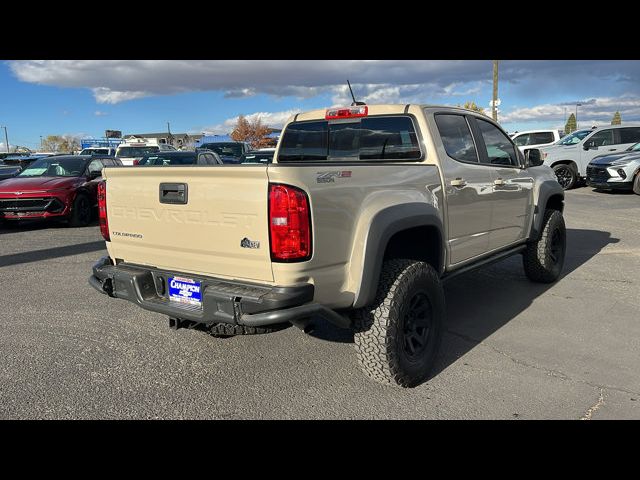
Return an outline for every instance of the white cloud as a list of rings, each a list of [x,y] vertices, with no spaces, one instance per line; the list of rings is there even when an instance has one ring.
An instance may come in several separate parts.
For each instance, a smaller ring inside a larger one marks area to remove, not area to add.
[[[338,86],[346,86],[346,80],[350,79],[354,85],[366,78],[366,83],[383,89],[411,85],[437,85],[439,90],[457,81],[460,85],[490,76],[490,61],[412,61],[402,60],[382,61],[342,60],[334,61],[322,60],[275,60],[173,61],[112,60],[106,61],[26,60],[9,62],[10,69],[19,80],[38,84],[91,89],[98,103],[116,103],[152,95],[163,95],[194,91],[223,91],[227,97],[244,97],[262,94],[308,98],[327,92]],[[393,96],[394,92],[382,92],[379,96],[386,97]]]
[[[640,96],[628,94],[619,97],[603,97],[586,99],[576,102],[583,104],[578,109],[578,121],[581,126],[585,123],[592,125],[609,124],[615,112],[620,111],[623,121],[640,121]],[[530,122],[560,122],[564,126],[565,117],[575,113],[575,103],[565,103],[556,104],[544,104],[523,108],[517,108],[500,115],[499,119],[501,123]]]
[[[95,116],[105,116],[109,115],[108,113],[103,111],[97,110],[94,113]]]
[[[262,124],[272,128],[281,128],[290,116],[303,111],[300,109],[293,109],[289,110],[276,112],[256,112],[244,115],[247,120],[252,121],[257,118],[260,118]],[[197,130],[208,134],[215,134],[220,135],[229,134],[233,129],[237,122],[238,116],[226,119],[222,123],[202,128]]]
[[[345,83],[347,79],[351,80],[357,99],[371,102],[402,102],[439,103],[438,98],[460,97],[461,102],[475,99],[483,93],[490,95],[493,63],[489,60],[462,61],[458,60],[162,60],[74,60],[25,60],[8,62],[11,71],[21,81],[46,85],[89,89],[99,104],[113,104],[155,95],[167,95],[197,91],[220,91],[228,98],[248,97],[263,94],[279,97],[290,96],[305,99],[325,94],[331,95],[335,106],[352,102]],[[580,88],[584,91],[600,92],[614,89],[616,93],[627,90],[640,94],[640,62],[636,61],[501,61],[500,66],[500,86],[510,85],[519,97],[542,101],[545,91],[559,95],[573,95]]]
[[[92,88],[94,97],[98,103],[105,104],[116,104],[125,101],[150,96],[152,93],[141,91],[117,91],[102,87]]]

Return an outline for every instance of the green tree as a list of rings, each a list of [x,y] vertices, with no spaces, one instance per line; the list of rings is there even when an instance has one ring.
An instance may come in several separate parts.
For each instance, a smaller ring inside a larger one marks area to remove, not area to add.
[[[577,129],[576,119],[575,114],[571,113],[565,125],[564,133],[567,135],[573,132]]]
[[[621,120],[621,116],[619,112],[620,111],[616,111],[611,121],[611,125],[621,125],[622,121]]]
[[[478,112],[482,114],[487,115],[487,114],[484,109],[485,108],[480,107],[473,101],[468,101],[463,104],[465,105],[458,105],[458,107],[460,107],[474,111]]]

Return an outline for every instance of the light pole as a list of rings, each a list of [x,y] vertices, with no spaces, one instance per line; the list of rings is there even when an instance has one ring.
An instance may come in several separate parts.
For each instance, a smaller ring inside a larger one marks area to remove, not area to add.
[[[498,90],[498,60],[493,60],[493,90],[492,113],[492,119],[497,122],[497,112]]]
[[[7,127],[5,126],[0,127],[3,128],[4,128],[5,136],[5,140],[7,152],[8,153],[10,152],[9,147],[8,137],[7,132]]]
[[[583,105],[580,103],[576,103],[575,117],[576,123],[576,130],[578,130],[578,107]]]
[[[40,137],[40,151],[44,150],[43,149],[43,139],[42,141],[43,137],[41,135]]]

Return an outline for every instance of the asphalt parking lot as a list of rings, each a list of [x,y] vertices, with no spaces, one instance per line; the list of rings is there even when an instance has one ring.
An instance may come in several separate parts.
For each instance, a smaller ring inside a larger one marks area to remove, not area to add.
[[[640,419],[640,199],[639,195],[597,193],[586,187],[567,192],[565,215],[568,231],[568,252],[563,279],[551,286],[532,284],[525,278],[519,256],[456,279],[446,286],[448,305],[447,331],[435,377],[411,391],[381,386],[366,379],[357,366],[351,333],[323,325],[311,336],[293,327],[273,334],[219,339],[194,330],[169,330],[166,317],[139,309],[128,302],[111,299],[94,291],[86,282],[93,263],[106,252],[97,226],[73,229],[53,224],[34,223],[0,228],[0,419],[13,419],[397,419]]]

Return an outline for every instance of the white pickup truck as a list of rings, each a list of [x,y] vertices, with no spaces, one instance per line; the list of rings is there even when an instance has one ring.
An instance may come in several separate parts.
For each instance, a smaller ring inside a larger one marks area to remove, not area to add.
[[[562,138],[559,130],[549,129],[551,130],[532,130],[517,132],[511,137],[517,147],[524,153],[526,149],[546,147],[557,142]]]

